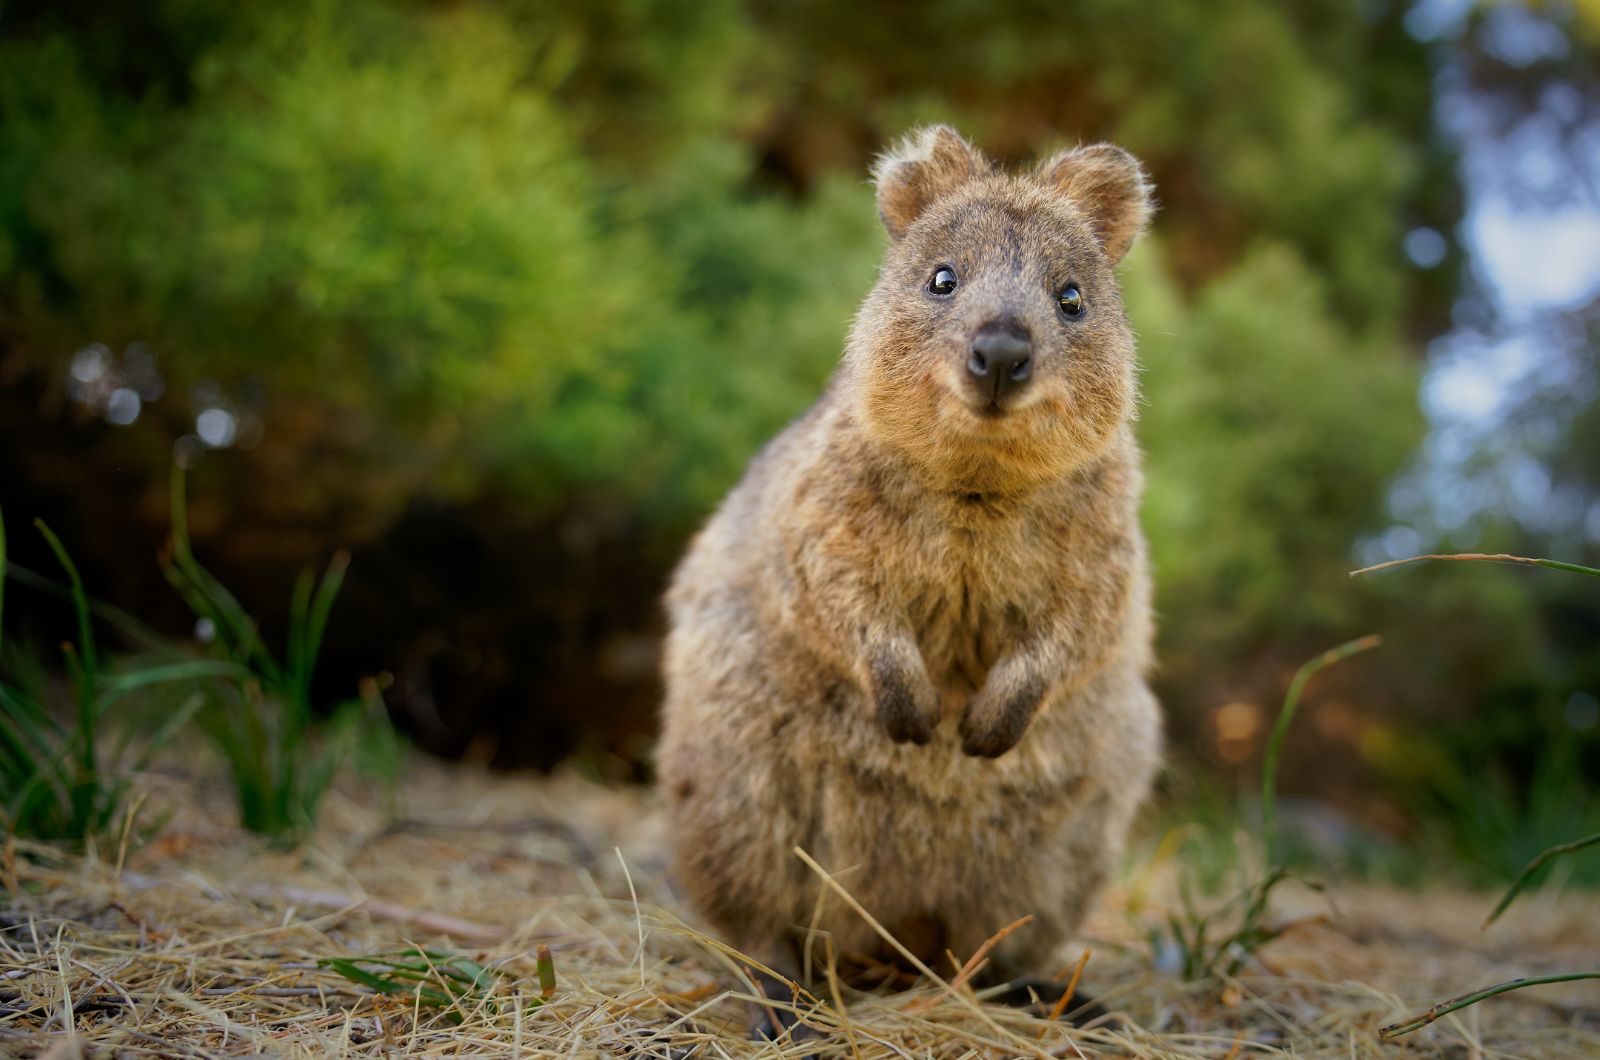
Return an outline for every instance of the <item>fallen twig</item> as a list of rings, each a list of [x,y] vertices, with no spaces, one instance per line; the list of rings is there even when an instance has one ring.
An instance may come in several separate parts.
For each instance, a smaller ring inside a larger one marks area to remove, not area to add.
[[[374,918],[406,924],[424,931],[483,942],[497,942],[505,940],[512,932],[508,929],[480,923],[451,915],[406,907],[398,904],[359,896],[288,886],[253,886],[239,889],[239,893],[251,899],[281,901],[334,911],[359,909]]]
[[[989,953],[995,945],[1017,929],[1031,922],[1034,918],[1034,914],[1027,914],[1008,925],[984,941],[967,961],[957,967],[957,973],[950,982],[950,987],[958,989],[964,987],[968,982],[983,966]],[[936,1003],[936,998],[931,996],[914,1002],[907,1006],[907,1011],[914,1012],[926,1011]],[[956,965],[956,958],[947,950],[952,965]]]
[[[1033,914],[1028,914],[1016,920],[985,940],[960,969],[957,974],[951,981],[951,986],[958,988],[966,984],[977,971],[993,947],[1017,929],[1031,922],[1035,919]]]
[[[1380,1036],[1385,1039],[1399,1037],[1428,1025],[1445,1015],[1497,995],[1533,986],[1592,979],[1600,979],[1600,971],[1567,973],[1531,978],[1519,978],[1441,1002],[1421,1014],[1403,1021],[1380,1028]]]
[[[1092,953],[1090,948],[1086,947],[1073,969],[1067,987],[1060,997],[1053,1006],[1047,1018],[1052,1022],[1058,1020],[1074,997],[1083,973]],[[1048,1028],[1042,1027],[1038,1036],[1043,1038]]]

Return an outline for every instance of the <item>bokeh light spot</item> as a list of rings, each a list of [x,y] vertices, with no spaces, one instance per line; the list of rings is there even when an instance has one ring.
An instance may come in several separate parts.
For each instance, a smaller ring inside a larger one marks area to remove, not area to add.
[[[1600,699],[1590,692],[1580,690],[1572,694],[1567,700],[1564,710],[1564,719],[1569,727],[1577,731],[1584,731],[1595,728],[1600,722]]]
[[[1405,235],[1403,242],[1404,251],[1411,262],[1418,267],[1424,269],[1431,269],[1439,265],[1445,258],[1448,248],[1447,242],[1442,234],[1434,228],[1424,226],[1413,229]]]
[[[234,415],[226,409],[218,407],[212,407],[201,412],[196,419],[196,433],[205,444],[212,448],[222,448],[231,445],[237,435],[237,421]]]
[[[90,384],[98,381],[105,375],[110,357],[110,350],[102,343],[94,343],[79,350],[73,357],[70,367],[71,377],[81,383]]]
[[[1219,707],[1213,716],[1213,723],[1216,735],[1218,755],[1225,761],[1232,764],[1243,762],[1249,757],[1255,738],[1261,727],[1262,719],[1260,708],[1252,703],[1234,701]]]
[[[126,387],[120,387],[113,391],[107,400],[104,417],[110,422],[117,425],[129,425],[136,421],[140,414],[142,406],[142,401],[137,391]]]

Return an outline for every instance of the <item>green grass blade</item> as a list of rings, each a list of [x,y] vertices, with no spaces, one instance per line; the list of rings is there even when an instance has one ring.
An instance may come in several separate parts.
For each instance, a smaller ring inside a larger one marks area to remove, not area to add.
[[[1581,839],[1549,847],[1537,855],[1527,863],[1481,926],[1485,930],[1499,918],[1528,883],[1538,869],[1554,858],[1600,844],[1600,832]]]
[[[61,769],[59,759],[70,754],[70,748],[66,740],[48,738],[31,717],[0,710],[0,744],[3,748],[7,792],[16,791],[39,775],[49,771],[47,767],[54,765],[55,771],[64,778],[71,771]]]
[[[158,653],[169,653],[173,651],[172,642],[129,613],[104,601],[91,597],[90,602],[92,613],[121,632],[130,640],[146,650]],[[6,570],[10,577],[20,584],[62,600],[70,601],[72,597],[68,588],[36,572],[12,562]]]
[[[1382,1039],[1392,1039],[1412,1032],[1430,1024],[1443,1016],[1500,994],[1535,986],[1594,979],[1600,979],[1600,970],[1516,979],[1438,1003],[1425,1012],[1400,1022],[1381,1028],[1379,1032]]]
[[[204,696],[197,692],[190,696],[172,713],[165,720],[145,742],[131,763],[131,770],[142,771],[148,764],[153,755],[163,747],[174,734],[187,724],[197,713],[204,702]]]
[[[291,597],[286,655],[286,666],[293,705],[297,713],[305,703],[310,682],[311,664],[308,659],[308,649],[311,601],[314,587],[314,575],[309,567],[300,572],[296,579]]]
[[[537,975],[541,990],[541,998],[548,999],[556,992],[556,979],[552,954],[548,945],[542,944],[537,947],[536,954],[536,963]]]
[[[430,964],[420,961],[407,961],[389,957],[374,957],[362,957],[363,964],[378,966],[393,978],[419,980],[427,976],[431,970]]]
[[[77,771],[72,780],[72,803],[77,819],[81,818],[84,805],[84,785],[92,782],[98,776],[97,717],[92,675],[86,671],[73,645],[68,643],[61,646],[67,673],[78,690],[79,704],[77,725],[64,745],[75,751],[78,759]]]
[[[1527,557],[1505,554],[1468,553],[1464,554],[1431,554],[1402,558],[1351,571],[1351,577],[1417,562],[1430,561],[1490,562],[1538,566],[1600,578],[1600,570],[1582,565],[1536,557]]]
[[[21,831],[26,822],[30,834],[43,838],[61,838],[73,836],[72,809],[68,797],[70,767],[56,760],[53,771],[41,769],[17,793],[8,809],[8,828]]]
[[[35,834],[54,831],[40,817],[25,810],[23,805],[39,790],[60,795],[71,782],[75,768],[70,764],[72,749],[60,726],[38,704],[0,683],[0,744],[4,745],[4,787],[0,794],[9,809],[7,828]]]
[[[91,625],[89,602],[78,569],[58,537],[41,519],[35,519],[34,524],[65,571],[69,580],[69,592],[74,607],[79,636],[79,651],[86,665],[93,669],[96,661],[94,641]]]
[[[201,566],[194,556],[188,531],[186,504],[186,481],[183,469],[175,465],[170,479],[171,533],[171,562],[168,576],[198,615],[211,619],[216,628],[218,638],[255,662],[265,681],[282,685],[284,673],[260,639],[255,623],[233,595],[213,576]]]
[[[445,992],[413,980],[381,976],[362,967],[355,960],[342,958],[324,958],[317,963],[334,971],[349,980],[383,994],[393,994],[397,993],[414,994],[424,1003],[432,1007],[449,1007],[455,1000]]]
[[[1571,563],[1541,558],[1537,558],[1534,562],[1538,565],[1546,568],[1595,577],[1600,577],[1600,569],[1593,568]]]
[[[350,560],[349,552],[341,551],[335,554],[329,563],[312,604],[306,645],[308,668],[313,667],[319,654],[331,609],[341,590]]]
[[[261,671],[262,680],[273,681],[272,661],[254,633],[254,627],[246,618],[244,628],[239,627],[240,617],[230,614],[225,605],[219,605],[207,588],[205,572],[180,563],[177,558],[170,556],[162,563],[162,571],[168,582],[197,618],[207,621],[213,626],[215,648],[238,666]]]
[[[41,747],[52,746],[66,738],[66,729],[43,706],[21,691],[0,682],[0,712],[27,727],[31,738]]]
[[[91,607],[78,570],[57,535],[40,519],[35,519],[34,523],[67,574],[78,625],[79,639],[79,650],[86,673],[91,683],[97,670],[97,658],[92,630]]]
[[[412,989],[415,984],[411,981],[406,981],[391,976],[387,978],[371,972],[357,964],[354,960],[339,958],[320,959],[319,964],[337,972],[346,978],[381,993],[393,993]]]
[[[463,955],[412,947],[397,954],[344,958],[326,958],[319,961],[319,965],[380,993],[413,995],[422,1003],[445,1010],[444,1016],[459,1024],[470,1015],[470,1009],[492,1004],[490,996],[496,981],[495,973]],[[547,994],[554,989],[553,966],[549,962],[548,947],[541,947],[539,969]]]
[[[173,565],[180,582],[179,589],[197,615],[210,619],[216,630],[216,637],[241,661],[248,660],[259,670],[264,680],[279,685],[284,683],[285,673],[264,645],[253,620],[234,596],[190,555],[174,555]]]
[[[331,559],[321,581],[317,582],[309,570],[303,572],[297,584],[291,610],[290,641],[291,660],[290,673],[294,689],[294,706],[302,721],[309,722],[311,685],[329,615],[341,589],[349,563],[349,554],[341,550]]]
[[[307,825],[314,821],[319,806],[331,783],[344,750],[339,744],[343,741],[330,741],[305,769],[300,778],[298,796],[294,812]],[[293,785],[292,779],[285,777],[284,784],[286,789]]]
[[[474,990],[488,990],[492,988],[494,980],[492,974],[481,965],[463,956],[452,956],[436,961],[436,970]]]
[[[79,571],[59,538],[40,518],[34,524],[67,574],[78,627],[78,645],[63,644],[65,660],[77,691],[78,711],[75,738],[78,766],[76,775],[70,778],[67,794],[71,812],[70,830],[75,837],[85,838],[116,811],[114,803],[121,793],[121,785],[109,784],[100,769],[97,743],[102,707],[97,685],[98,657],[93,633],[91,607]]]
[[[6,549],[6,539],[3,512],[0,512],[0,650],[4,647],[3,638],[4,596],[5,582],[8,572]]]
[[[0,798],[8,797],[9,793],[18,789],[37,773],[44,750],[34,745],[14,719],[4,712],[0,712],[0,769],[3,773],[4,790],[0,794]]]
[[[232,704],[213,704],[213,710],[201,716],[201,726],[224,760],[232,777],[239,803],[242,821],[248,829],[257,830],[250,822],[250,814],[245,810],[249,794],[259,786],[254,771],[253,762],[258,756],[251,740],[239,732],[234,715],[229,709]]]
[[[1302,693],[1310,678],[1323,669],[1352,655],[1372,649],[1381,644],[1381,636],[1371,635],[1347,642],[1327,651],[1302,665],[1293,678],[1268,743],[1263,763],[1262,786],[1262,834],[1265,865],[1269,873],[1277,867],[1276,793],[1278,761],[1282,745],[1297,710]]]
[[[195,660],[187,662],[158,665],[128,673],[104,675],[100,683],[109,694],[121,695],[154,685],[206,678],[222,678],[245,682],[253,676],[249,669],[231,661],[221,660]]]
[[[190,542],[187,519],[186,486],[186,477],[184,469],[175,462],[169,477],[169,513],[172,543],[175,552],[187,556],[190,552]]]
[[[365,964],[382,966],[401,976],[446,978],[473,988],[487,988],[493,985],[493,976],[486,968],[464,956],[419,948],[409,948],[396,957],[381,957],[361,958]]]

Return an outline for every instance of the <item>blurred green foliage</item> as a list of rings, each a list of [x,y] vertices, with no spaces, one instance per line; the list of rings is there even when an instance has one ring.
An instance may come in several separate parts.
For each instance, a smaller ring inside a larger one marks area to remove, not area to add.
[[[1390,474],[1421,437],[1421,423],[1414,404],[1417,371],[1391,335],[1354,328],[1330,306],[1328,287],[1287,244],[1262,241],[1240,263],[1184,304],[1141,269],[1127,283],[1142,324],[1147,404],[1140,430],[1149,448],[1150,495],[1146,520],[1172,622],[1192,629],[1195,651],[1217,651],[1270,628],[1289,634],[1347,627],[1357,617],[1344,566],[1354,531],[1371,525]]]
[[[6,179],[0,182],[0,233],[16,274],[4,294],[27,340],[68,352],[87,338],[151,343],[180,382],[256,380],[272,397],[303,394],[363,420],[362,440],[396,463],[414,461],[422,481],[469,493],[508,478],[549,506],[578,488],[618,492],[672,520],[691,521],[727,487],[752,448],[811,400],[836,357],[847,316],[868,285],[879,245],[860,157],[805,159],[803,198],[762,192],[745,128],[822,89],[828,71],[809,68],[806,30],[834,29],[863,50],[863,68],[827,88],[834,112],[853,106],[850,81],[915,79],[929,65],[999,101],[1036,83],[1074,83],[1085,112],[1038,115],[1037,139],[1111,134],[1201,183],[1172,196],[1205,204],[1203,216],[1171,210],[1174,245],[1185,249],[1248,217],[1207,276],[1182,277],[1202,294],[1173,318],[1132,306],[1146,334],[1175,339],[1151,375],[1152,409],[1168,409],[1167,395],[1237,365],[1266,373],[1253,407],[1297,364],[1333,373],[1347,348],[1380,378],[1325,394],[1307,436],[1384,404],[1399,423],[1338,462],[1359,476],[1348,496],[1365,504],[1414,439],[1416,418],[1394,336],[1404,287],[1395,220],[1417,165],[1404,131],[1360,119],[1361,98],[1337,76],[1332,42],[1257,2],[1155,20],[1117,4],[1086,5],[1073,34],[1038,34],[1054,7],[934,4],[915,18],[848,19],[844,4],[790,8],[614,3],[591,6],[387,5],[351,0],[247,10],[200,2],[159,4],[146,29],[172,58],[159,81],[140,67],[141,36],[42,22],[0,52]],[[952,117],[983,138],[1005,111],[864,83],[869,150],[914,117]],[[1201,422],[1170,417],[1148,431],[1159,480],[1163,444],[1192,451]],[[1328,308],[1348,299],[1363,304],[1356,320]],[[1352,519],[1329,525],[1347,541]]]
[[[1163,691],[1178,747],[1208,748],[1207,713],[1228,697],[1271,703],[1311,648],[1382,628],[1391,637],[1366,689],[1385,688],[1363,734],[1309,756],[1312,737],[1291,742],[1286,776],[1298,776],[1296,754],[1329,770],[1368,768],[1410,723],[1372,718],[1379,708],[1424,724],[1471,690],[1521,703],[1517,689],[1543,649],[1527,596],[1493,572],[1469,585],[1434,578],[1349,584],[1352,543],[1386,525],[1385,491],[1422,439],[1414,337],[1445,325],[1459,254],[1419,272],[1399,250],[1414,224],[1450,231],[1460,213],[1454,157],[1434,126],[1433,48],[1403,26],[1406,3],[379,2],[329,0],[250,6],[214,0],[10,10],[0,27],[0,374],[38,379],[47,399],[61,400],[73,352],[90,342],[149,344],[167,378],[167,395],[95,454],[106,467],[162,485],[173,439],[192,431],[201,386],[261,412],[259,445],[224,453],[200,493],[217,498],[195,534],[276,520],[253,537],[237,532],[236,568],[279,549],[289,570],[327,547],[381,536],[420,497],[491,513],[510,527],[556,524],[568,535],[596,510],[639,529],[663,567],[762,441],[803,410],[830,373],[884,243],[864,174],[872,153],[915,121],[948,120],[1009,162],[1074,140],[1114,139],[1150,165],[1163,206],[1151,235],[1124,267],[1128,307],[1142,341],[1149,527],[1158,573]]]

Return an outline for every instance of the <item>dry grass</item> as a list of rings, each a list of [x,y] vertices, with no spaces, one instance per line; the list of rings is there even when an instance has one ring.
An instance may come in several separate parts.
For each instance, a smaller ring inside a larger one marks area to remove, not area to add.
[[[0,865],[0,1053],[99,1056],[275,1055],[282,1056],[450,1055],[967,1057],[1113,1055],[1139,1057],[1600,1057],[1600,997],[1590,983],[1520,993],[1455,1014],[1397,1043],[1379,1043],[1376,1028],[1455,993],[1510,977],[1579,966],[1600,950],[1600,907],[1588,895],[1530,896],[1488,934],[1478,933],[1485,896],[1336,887],[1330,899],[1286,888],[1274,904],[1274,916],[1302,920],[1264,953],[1271,966],[1223,984],[1186,984],[1154,970],[1141,925],[1164,911],[1170,867],[1126,881],[1103,901],[1083,940],[1093,949],[1084,982],[1123,1021],[1120,1027],[1077,1029],[975,999],[955,965],[898,992],[859,992],[824,975],[808,1020],[829,1033],[821,1043],[753,1044],[743,1035],[750,992],[735,955],[696,929],[664,880],[655,806],[650,794],[603,789],[569,776],[544,781],[492,777],[470,768],[418,765],[405,782],[402,820],[385,817],[380,797],[336,791],[314,840],[294,852],[275,851],[231,826],[228,796],[213,780],[147,776],[148,807],[177,807],[158,839],[141,849],[74,856],[18,843]],[[466,956],[489,971],[483,989],[449,989],[450,1003],[426,1007],[413,994],[375,994],[318,961],[397,952],[410,945]],[[545,1000],[535,965],[539,946],[550,947],[557,981]],[[1062,956],[1069,975],[1081,946]]]

